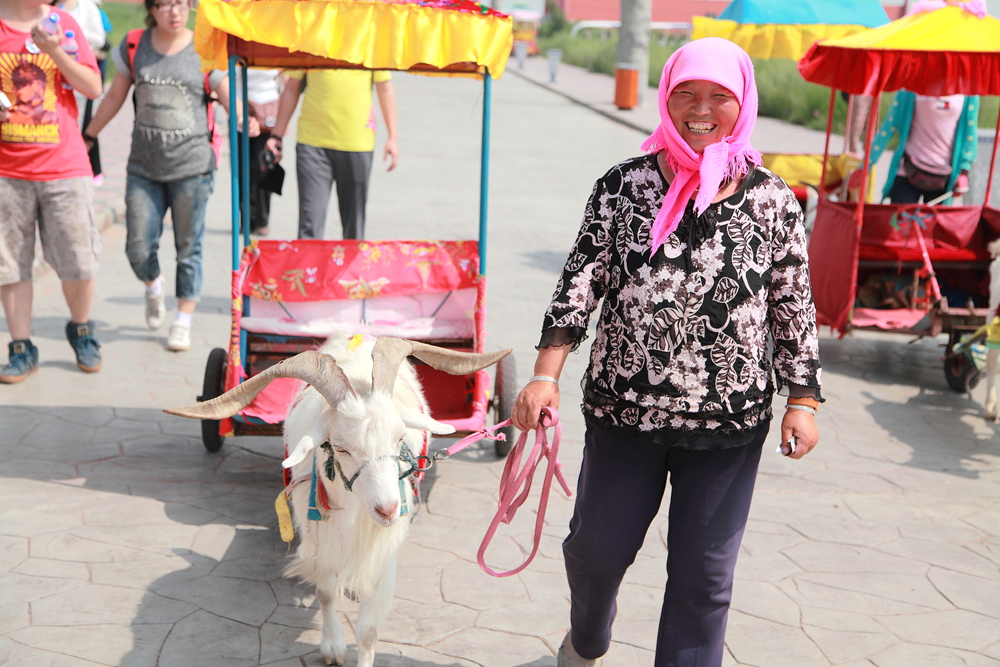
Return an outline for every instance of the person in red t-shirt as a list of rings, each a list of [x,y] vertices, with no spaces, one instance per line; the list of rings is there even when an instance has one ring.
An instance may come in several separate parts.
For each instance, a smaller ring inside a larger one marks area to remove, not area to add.
[[[11,106],[0,105],[0,295],[10,335],[8,364],[0,370],[0,383],[18,383],[38,369],[38,351],[31,341],[32,273],[36,224],[39,230],[44,257],[59,275],[71,317],[65,330],[81,371],[96,372],[101,366],[100,346],[94,336],[90,310],[101,242],[91,212],[93,174],[78,124],[74,89],[90,99],[96,99],[103,90],[96,59],[86,40],[77,40],[80,49],[72,56],[61,47],[67,30],[83,35],[72,15],[50,6],[46,0],[0,0],[0,88]],[[59,18],[54,35],[46,31],[41,23],[54,14]]]

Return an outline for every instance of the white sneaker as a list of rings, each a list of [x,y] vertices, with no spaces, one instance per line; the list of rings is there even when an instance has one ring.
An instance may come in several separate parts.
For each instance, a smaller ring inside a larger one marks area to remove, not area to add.
[[[169,333],[167,345],[167,349],[171,351],[185,351],[189,349],[191,344],[190,338],[191,326],[174,322]]]
[[[148,327],[153,330],[157,330],[163,325],[166,314],[165,301],[165,295],[162,289],[159,295],[152,295],[147,292],[145,296],[146,304],[145,314]]]

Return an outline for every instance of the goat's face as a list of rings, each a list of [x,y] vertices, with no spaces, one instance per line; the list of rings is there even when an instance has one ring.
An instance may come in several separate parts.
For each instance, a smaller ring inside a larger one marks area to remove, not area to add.
[[[406,433],[406,427],[392,398],[380,392],[374,392],[363,397],[349,396],[337,406],[329,432],[329,441],[343,473],[349,481],[360,471],[351,488],[360,504],[377,525],[389,526],[399,518],[401,509],[400,468],[398,458]]]

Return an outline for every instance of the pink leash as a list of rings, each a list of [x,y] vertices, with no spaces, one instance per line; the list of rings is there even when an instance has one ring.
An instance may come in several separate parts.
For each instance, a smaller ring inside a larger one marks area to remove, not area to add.
[[[526,448],[528,433],[523,431],[509,454],[500,480],[498,510],[489,527],[477,554],[478,564],[484,572],[496,577],[507,577],[523,571],[534,558],[539,548],[549,496],[553,478],[557,479],[566,495],[571,498],[572,493],[562,472],[562,466],[557,457],[561,436],[561,426],[557,411],[551,408],[542,408],[534,446],[524,462],[524,467],[520,467],[522,456]],[[485,564],[485,553],[501,522],[509,524],[518,509],[528,497],[535,472],[543,457],[549,459],[544,475],[538,510],[536,517],[533,548],[529,556],[520,566],[505,572],[496,572]],[[446,458],[481,439],[505,440],[504,434],[495,432],[511,423],[510,418],[492,427],[476,432],[443,451],[435,459]],[[550,427],[554,428],[553,437],[550,445],[546,430]]]

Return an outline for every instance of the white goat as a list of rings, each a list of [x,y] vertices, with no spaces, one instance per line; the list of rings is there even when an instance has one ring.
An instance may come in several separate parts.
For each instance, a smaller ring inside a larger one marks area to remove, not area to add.
[[[403,447],[416,452],[426,430],[436,434],[451,434],[455,429],[431,419],[415,370],[404,361],[409,354],[439,370],[462,376],[496,363],[511,350],[484,354],[463,353],[400,339],[386,338],[351,349],[346,338],[330,338],[319,351],[303,353],[275,365],[214,400],[166,412],[190,418],[219,419],[239,413],[273,379],[292,376],[308,383],[295,400],[283,427],[287,451],[292,451],[282,466],[292,468],[293,479],[310,481],[314,473],[327,492],[331,509],[318,521],[309,520],[310,483],[296,484],[290,494],[295,526],[300,542],[287,573],[315,584],[323,618],[321,652],[327,664],[344,665],[347,649],[335,607],[337,592],[351,591],[361,604],[356,631],[360,667],[373,667],[378,630],[386,618],[394,594],[396,555],[408,532],[409,520],[400,520],[401,506],[412,506],[412,489],[409,483],[401,483],[401,462],[407,458]]]
[[[990,265],[989,312],[987,316],[987,324],[991,323],[1000,305],[1000,239],[996,239],[987,246],[993,259]],[[997,401],[996,384],[997,364],[1000,353],[998,349],[988,348],[986,366],[987,388],[987,396],[985,406],[985,418],[990,421],[997,421]]]

